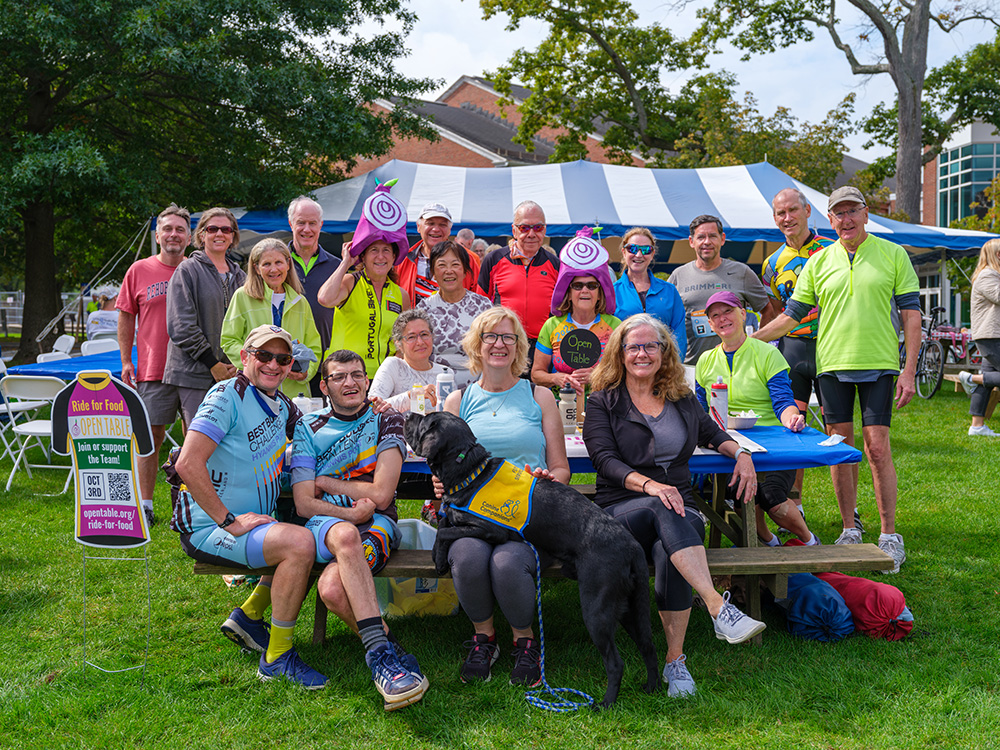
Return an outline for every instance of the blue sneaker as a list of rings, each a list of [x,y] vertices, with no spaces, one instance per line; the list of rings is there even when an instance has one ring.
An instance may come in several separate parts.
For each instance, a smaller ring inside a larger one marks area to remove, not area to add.
[[[371,670],[373,681],[384,699],[384,710],[392,711],[420,700],[428,688],[429,682],[426,677],[412,671],[403,665],[392,644],[387,643],[366,653],[366,662]]]
[[[247,652],[265,653],[269,644],[269,624],[262,620],[252,620],[245,614],[241,608],[235,608],[220,628],[224,635]]]
[[[326,677],[303,662],[294,647],[280,656],[272,663],[266,662],[266,654],[261,654],[257,676],[263,681],[278,679],[282,677],[309,690],[317,690],[325,687],[328,681]]]

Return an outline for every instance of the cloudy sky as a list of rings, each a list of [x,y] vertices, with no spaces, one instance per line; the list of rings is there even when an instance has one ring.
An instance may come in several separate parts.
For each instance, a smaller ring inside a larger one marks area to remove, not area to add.
[[[726,69],[738,75],[739,91],[750,91],[757,98],[760,112],[771,115],[778,106],[787,106],[798,120],[818,123],[850,92],[857,94],[856,115],[866,115],[878,101],[894,101],[894,88],[887,74],[868,78],[852,75],[845,59],[828,38],[817,33],[815,40],[745,62],[739,61],[740,53],[730,48],[711,58],[712,70]],[[427,98],[433,99],[463,74],[480,75],[504,62],[517,47],[533,48],[546,35],[543,23],[525,23],[517,32],[505,31],[506,18],[483,19],[478,3],[473,0],[408,0],[419,19],[407,43],[411,53],[398,67],[410,75],[443,80],[442,86]],[[983,24],[970,23],[947,35],[932,27],[929,58],[930,66],[939,64],[994,36]],[[632,0],[642,22],[658,22],[679,35],[687,35],[696,27],[695,8],[708,2],[694,2],[682,9],[668,1]],[[882,152],[861,150],[864,135],[853,135],[847,142],[850,154],[869,161]],[[674,91],[681,87],[688,76],[681,74],[665,83]],[[863,30],[858,22],[854,34]],[[863,61],[875,59],[869,54]],[[870,46],[867,52],[878,52]]]

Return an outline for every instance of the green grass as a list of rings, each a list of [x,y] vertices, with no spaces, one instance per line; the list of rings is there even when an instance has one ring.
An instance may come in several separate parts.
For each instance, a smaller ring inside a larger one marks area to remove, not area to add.
[[[507,684],[509,647],[505,640],[492,683],[462,686],[457,672],[471,628],[465,617],[393,620],[393,628],[404,645],[418,656],[432,687],[421,704],[387,715],[364,667],[360,642],[332,617],[325,646],[310,646],[311,617],[301,616],[295,642],[306,661],[331,677],[330,687],[316,694],[256,681],[254,657],[242,654],[218,632],[219,623],[246,593],[227,590],[218,578],[192,576],[192,565],[163,521],[155,528],[149,549],[153,630],[144,685],[138,673],[106,674],[83,666],[83,551],[72,540],[71,498],[36,495],[61,488],[61,475],[42,471],[30,482],[22,473],[0,501],[4,520],[0,562],[0,747],[340,748],[754,748],[900,748],[1000,746],[996,500],[1000,482],[999,441],[967,438],[967,397],[943,392],[929,402],[919,400],[895,416],[892,435],[900,486],[898,518],[909,556],[899,575],[879,578],[901,587],[916,618],[914,636],[902,642],[874,641],[858,635],[833,645],[790,638],[779,614],[769,611],[763,646],[730,646],[715,639],[706,612],[693,613],[685,650],[700,693],[692,700],[679,702],[641,692],[642,668],[631,642],[619,635],[627,672],[618,705],[606,713],[553,714],[528,707],[520,690]],[[145,645],[145,581],[142,565],[93,561],[87,564],[88,658],[109,669],[141,664]],[[598,697],[603,692],[605,672],[581,622],[574,583],[546,580],[543,591],[548,677],[552,685],[576,687]],[[808,471],[804,496],[810,526],[829,544],[837,537],[839,521],[827,471]],[[870,531],[877,525],[869,472],[862,464],[859,504]],[[161,520],[170,512],[166,485],[157,489],[156,508]],[[665,650],[662,628],[654,621],[654,639],[661,658]],[[403,515],[417,516],[418,504],[402,502]],[[303,610],[311,613],[315,594],[310,593]],[[509,632],[498,613],[499,633]],[[10,460],[0,464],[5,479]]]

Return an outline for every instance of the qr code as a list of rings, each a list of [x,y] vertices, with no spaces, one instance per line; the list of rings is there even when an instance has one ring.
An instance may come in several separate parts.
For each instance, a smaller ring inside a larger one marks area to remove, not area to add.
[[[108,485],[110,501],[117,503],[130,503],[132,499],[131,490],[130,472],[108,472]]]

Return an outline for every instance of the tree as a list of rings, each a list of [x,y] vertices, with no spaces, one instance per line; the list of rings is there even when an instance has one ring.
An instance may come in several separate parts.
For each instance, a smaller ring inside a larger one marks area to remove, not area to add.
[[[613,163],[632,164],[633,151],[656,162],[684,131],[677,123],[694,113],[690,102],[678,102],[661,82],[661,73],[686,69],[702,59],[669,31],[656,24],[646,27],[637,24],[637,15],[626,0],[480,0],[486,19],[503,12],[509,16],[508,30],[515,31],[524,18],[541,19],[549,24],[549,34],[535,50],[517,49],[509,62],[490,75],[497,91],[508,97],[505,104],[511,105],[511,82],[516,79],[531,89],[531,94],[519,109],[523,118],[515,141],[531,149],[533,137],[544,128],[559,129],[553,162],[586,158],[586,138],[601,123],[607,126],[602,145]]]
[[[931,10],[931,0],[848,0],[849,4],[862,14],[869,26],[851,39],[851,22],[839,15],[836,0],[713,0],[712,7],[698,11],[704,22],[695,38],[713,44],[726,40],[750,54],[772,52],[778,48],[814,39],[813,29],[825,30],[836,48],[842,52],[855,75],[889,74],[895,84],[898,102],[896,123],[898,146],[896,155],[897,209],[912,219],[919,217],[922,155],[921,112],[927,65],[928,38],[932,23],[947,33],[973,19],[997,24],[991,0],[945,0],[943,10]],[[858,50],[870,40],[878,40],[884,52],[863,63]]]
[[[34,337],[58,310],[56,240],[59,227],[71,223],[91,229],[102,215],[147,216],[172,200],[188,205],[278,205],[303,190],[336,180],[357,156],[374,156],[388,149],[393,134],[426,135],[427,131],[403,106],[382,114],[365,105],[382,96],[410,97],[426,90],[431,82],[400,77],[391,66],[414,19],[398,0],[235,0],[213,3],[184,0],[104,0],[92,3],[64,0],[35,3],[0,0],[0,107],[5,116],[0,126],[0,228],[5,252],[23,251],[26,300],[19,358],[35,354]],[[394,17],[403,31],[362,38],[354,30],[356,23]],[[71,264],[74,249],[68,242],[59,254],[59,263]]]

